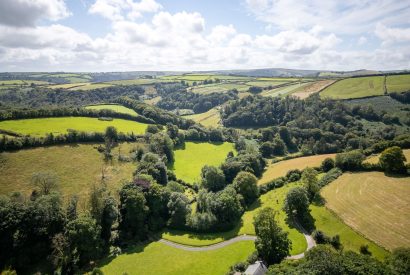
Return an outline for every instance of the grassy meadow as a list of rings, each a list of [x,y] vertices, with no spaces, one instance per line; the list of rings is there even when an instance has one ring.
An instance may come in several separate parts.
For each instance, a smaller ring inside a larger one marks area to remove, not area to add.
[[[237,262],[246,260],[249,255],[255,250],[253,241],[242,241],[216,250],[196,252],[182,250],[168,246],[159,242],[153,242],[147,245],[139,245],[112,259],[108,259],[101,262],[99,266],[104,273],[108,275],[113,274],[127,274],[131,275],[144,274],[163,274],[176,275],[183,274],[198,275],[217,274],[224,275],[229,269],[229,267]]]
[[[367,172],[365,173],[345,173],[335,181],[323,189],[322,194],[326,201],[326,206],[333,211],[347,224],[362,234],[384,247],[390,250],[402,246],[410,246],[410,231],[408,230],[410,226],[410,192],[409,177],[387,177],[381,172]]]
[[[213,108],[208,111],[204,113],[191,115],[184,116],[185,118],[194,120],[194,121],[203,125],[203,126],[210,127],[215,127],[219,126],[221,121],[220,114],[219,110],[217,108]]]
[[[105,163],[102,154],[97,151],[96,147],[99,144],[78,144],[74,145],[69,145],[45,147],[0,153],[0,194],[8,194],[15,191],[19,191],[28,196],[34,188],[30,182],[32,175],[37,172],[52,171],[58,176],[59,190],[65,197],[76,194],[83,198],[87,196],[89,189],[92,184],[100,182],[103,169],[107,186],[110,190],[116,190],[120,187],[122,182],[127,181],[132,179],[132,173],[135,171],[136,163],[119,162],[116,160],[118,147],[113,149],[114,161],[111,163]],[[127,154],[135,144],[131,143],[124,143],[120,145],[122,154]]]
[[[86,109],[101,110],[110,110],[114,111],[118,113],[122,113],[136,116],[138,115],[135,111],[131,109],[121,105],[113,104],[101,104],[99,105],[90,105],[85,107]]]
[[[336,154],[324,154],[320,155],[316,155],[304,157],[300,157],[292,159],[276,162],[278,163],[272,163],[268,165],[260,180],[259,179],[258,184],[263,184],[268,182],[276,178],[280,177],[285,176],[288,171],[293,169],[297,169],[301,170],[307,167],[316,167],[320,166],[323,160],[327,158],[334,158]]]
[[[14,132],[25,135],[38,136],[44,136],[49,133],[52,133],[56,135],[67,133],[69,129],[88,132],[104,132],[108,126],[113,126],[117,128],[118,132],[139,134],[143,134],[148,125],[130,120],[114,119],[111,121],[102,121],[97,118],[83,117],[54,117],[52,118],[38,118],[32,119],[10,120],[0,122],[0,129]]]
[[[410,74],[405,74],[407,75],[397,75],[387,76],[386,84],[388,93],[389,92],[401,92],[410,91]]]
[[[320,93],[321,98],[345,99],[354,98],[358,98],[370,96],[379,96],[384,94],[384,76],[373,76],[371,77],[348,78],[339,81],[329,86]]]
[[[233,143],[216,143],[194,142],[186,142],[184,148],[175,150],[175,161],[171,168],[175,173],[178,178],[192,184],[195,182],[199,182],[201,170],[203,166],[207,165],[218,166],[225,160],[228,153],[235,150]]]

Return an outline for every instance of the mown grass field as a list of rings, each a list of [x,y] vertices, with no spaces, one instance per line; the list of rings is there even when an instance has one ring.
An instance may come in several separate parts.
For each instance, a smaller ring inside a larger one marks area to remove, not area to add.
[[[217,83],[217,84],[197,85],[199,86],[190,87],[189,90],[195,93],[202,94],[207,94],[215,92],[219,92],[221,93],[226,92],[230,90],[236,89],[241,92],[242,91],[246,91],[248,90],[250,86],[240,83]]]
[[[120,188],[122,182],[131,180],[136,167],[135,163],[117,162],[118,151],[118,147],[113,149],[114,160],[112,164],[104,162],[102,154],[98,152],[95,148],[99,144],[79,144],[77,145],[70,145],[46,147],[28,149],[12,152],[6,152],[0,153],[0,194],[8,194],[17,190],[28,196],[34,188],[30,182],[33,173],[48,171],[54,172],[58,178],[59,191],[66,197],[76,194],[82,198],[86,198],[92,184],[96,184],[100,182],[103,169],[107,186],[110,190],[116,190]],[[127,155],[135,144],[131,143],[124,143],[120,145],[121,153]]]
[[[269,96],[273,97],[280,96],[285,96],[294,92],[310,84],[311,83],[298,83],[296,84],[289,85],[287,86],[281,87],[266,91],[264,91],[260,94],[263,96]]]
[[[320,93],[321,98],[347,99],[352,98],[358,98],[370,96],[376,96],[384,94],[384,76],[373,76],[371,77],[349,78],[341,80],[329,86]]]
[[[230,266],[240,261],[244,261],[254,250],[254,241],[245,241],[232,244],[223,248],[215,250],[198,252],[186,251],[171,247],[158,242],[154,242],[147,245],[139,245],[112,259],[108,259],[100,263],[99,265],[104,274],[127,274],[131,275],[148,274],[161,274],[178,275],[182,274],[199,275],[218,274],[223,275],[228,271]]]
[[[186,142],[184,148],[175,150],[175,161],[171,168],[176,174],[177,178],[181,179],[189,183],[199,182],[201,169],[205,165],[209,165],[218,166],[225,160],[228,153],[235,150],[233,144],[225,142],[225,143]]]
[[[114,85],[107,83],[90,83],[86,85],[77,86],[79,87],[73,87],[69,89],[71,90],[75,90],[86,91],[96,89],[109,87]]]
[[[48,86],[48,88],[55,89],[73,89],[73,90],[78,87],[82,87],[83,86],[91,84],[86,82],[82,82],[80,83],[76,83],[62,84],[52,85]]]
[[[336,81],[334,80],[321,80],[323,81],[318,81],[310,83],[307,85],[305,85],[296,89],[292,92],[292,95],[297,97],[301,99],[305,99],[311,95],[320,91],[326,87],[334,83]]]
[[[406,74],[408,75],[399,75],[387,76],[386,84],[388,93],[389,92],[401,92],[410,91],[410,74]]]
[[[208,111],[204,113],[191,115],[184,116],[185,118],[194,120],[194,121],[203,125],[203,126],[210,127],[218,127],[221,121],[220,113],[218,109],[217,108],[213,108]]]
[[[380,154],[378,155],[373,155],[369,157],[365,160],[366,163],[377,164],[379,161]],[[410,163],[410,149],[406,149],[404,150],[403,151],[404,156],[405,154],[406,159],[406,163]]]
[[[295,159],[286,160],[271,164],[268,165],[260,180],[259,179],[258,184],[263,184],[268,182],[278,177],[285,176],[288,171],[294,169],[299,169],[301,170],[307,167],[316,167],[320,166],[323,160],[327,158],[334,158],[336,154],[325,154],[321,155],[316,155],[304,157],[294,158]]]
[[[410,246],[410,177],[387,177],[381,172],[367,172],[365,173],[345,173],[335,181],[323,189],[322,194],[326,201],[326,206],[333,211],[347,224],[373,241],[390,250],[402,246],[406,247]]]
[[[261,196],[258,201],[253,204],[243,215],[241,221],[236,228],[230,231],[226,232],[210,234],[200,234],[177,231],[167,231],[161,236],[164,238],[179,243],[196,246],[201,246],[213,244],[232,238],[238,235],[248,234],[249,235],[255,235],[255,232],[253,224],[253,219],[259,210],[265,207],[270,207],[277,211],[276,216],[278,223],[285,231],[289,232],[289,237],[292,242],[291,254],[293,255],[301,253],[306,250],[307,245],[304,236],[297,230],[288,226],[285,220],[286,216],[282,209],[286,195],[290,189],[291,189],[302,184],[300,183],[292,183],[271,191]]]
[[[110,110],[114,111],[118,113],[122,113],[136,116],[138,115],[135,111],[131,109],[121,105],[113,104],[101,104],[99,105],[90,105],[85,107],[86,109],[101,110]]]
[[[108,126],[115,126],[119,132],[139,134],[143,134],[148,125],[134,121],[119,119],[115,119],[112,121],[101,121],[96,118],[82,117],[56,117],[54,118],[44,118],[28,119],[16,120],[0,121],[0,129],[14,132],[25,135],[38,136],[44,136],[48,133],[52,133],[56,135],[67,133],[69,129],[88,132],[104,132]]]

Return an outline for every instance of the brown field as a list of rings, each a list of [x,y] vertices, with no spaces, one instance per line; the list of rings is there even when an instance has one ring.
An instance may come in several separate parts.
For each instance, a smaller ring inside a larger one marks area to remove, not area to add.
[[[285,176],[288,171],[294,169],[299,169],[301,170],[307,167],[315,167],[320,166],[323,160],[327,158],[334,158],[336,154],[325,154],[321,155],[317,155],[297,158],[292,159],[278,162],[273,164],[268,165],[262,177],[258,183],[263,184],[268,182],[278,177]]]
[[[320,81],[314,82],[305,86],[302,86],[299,91],[299,89],[295,91],[292,95],[297,97],[301,99],[304,99],[308,97],[312,94],[316,93],[322,90],[336,81],[334,80],[322,80],[324,81]]]
[[[389,250],[402,246],[410,247],[410,177],[405,177],[401,178],[385,176],[383,172],[367,172],[365,173],[346,173],[330,184],[323,189],[321,194],[326,199],[326,206],[337,214],[345,223],[371,240],[384,247]]]
[[[137,164],[131,162],[123,163],[116,160],[118,153],[118,147],[113,149],[114,160],[112,164],[105,163],[101,154],[94,147],[99,146],[96,144],[81,144],[77,145],[70,145],[46,147],[31,149],[27,149],[14,152],[4,152],[0,154],[0,194],[8,194],[15,191],[19,191],[28,196],[34,188],[30,182],[33,173],[47,171],[51,171],[57,174],[59,185],[59,190],[66,199],[70,195],[77,194],[81,198],[87,197],[91,185],[100,182],[103,166],[106,179],[106,183],[108,188],[113,191],[118,189],[121,185],[123,181],[131,180],[133,171],[135,170]],[[126,143],[121,145],[121,154],[127,155],[133,145],[132,143]]]
[[[220,126],[221,118],[220,119],[220,114],[218,108],[213,108],[208,111],[204,113],[185,116],[184,117],[184,118],[191,119],[198,123],[199,123],[206,127],[216,127]]]
[[[373,156],[369,156],[365,161],[367,163],[376,164],[380,161],[379,160],[380,155],[371,155]],[[403,151],[403,152],[405,156],[407,161],[405,162],[410,163],[410,149],[406,149],[404,150]]]

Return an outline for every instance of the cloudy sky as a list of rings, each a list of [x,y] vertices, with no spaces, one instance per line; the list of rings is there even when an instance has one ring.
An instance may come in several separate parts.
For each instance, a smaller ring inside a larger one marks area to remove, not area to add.
[[[313,0],[309,1],[295,0],[65,0],[0,0],[0,71],[116,71],[139,70],[193,70],[240,69],[277,67],[302,69],[353,70],[362,68],[384,70],[410,68],[410,0]]]

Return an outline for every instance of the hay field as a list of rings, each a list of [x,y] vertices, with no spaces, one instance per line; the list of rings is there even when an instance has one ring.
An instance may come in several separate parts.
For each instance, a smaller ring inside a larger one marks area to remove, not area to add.
[[[387,76],[386,82],[387,90],[389,93],[392,92],[401,92],[410,91],[410,74],[406,74],[408,75],[399,75]]]
[[[114,111],[118,113],[130,114],[131,115],[137,116],[138,114],[133,110],[124,106],[116,104],[100,104],[98,105],[90,105],[85,107],[86,109],[101,110],[110,110]]]
[[[219,110],[217,108],[213,108],[208,111],[204,113],[191,115],[184,116],[184,118],[191,119],[198,123],[202,124],[203,126],[210,127],[217,127],[220,125],[221,119]]]
[[[322,190],[322,195],[326,201],[326,206],[333,211],[347,224],[373,241],[390,250],[402,246],[410,246],[410,177],[387,177],[381,172],[368,172],[364,173],[346,173],[330,184]]]
[[[349,78],[341,80],[329,86],[320,93],[321,98],[345,99],[354,98],[358,98],[370,96],[380,96],[384,94],[384,90],[383,86],[384,78],[383,76],[375,76],[371,77]]]

